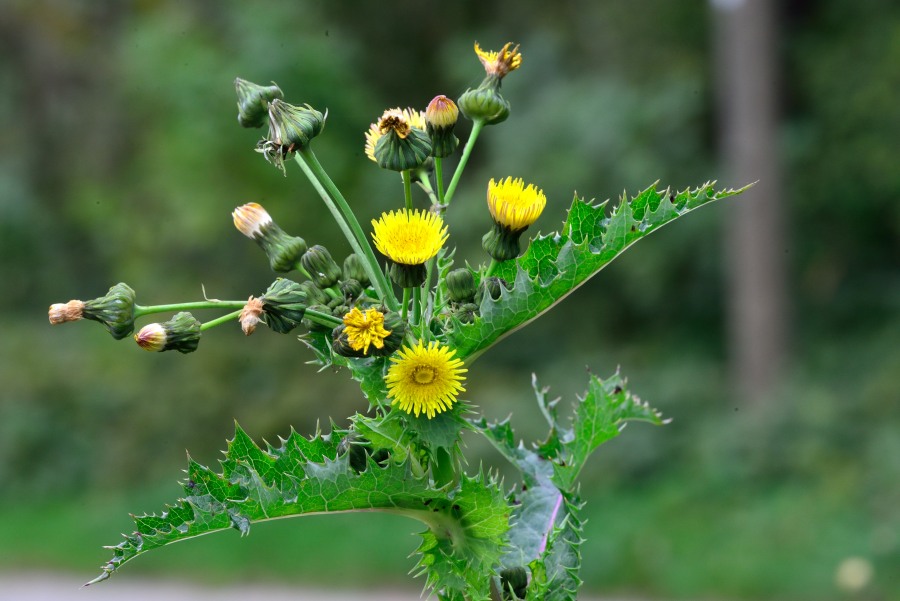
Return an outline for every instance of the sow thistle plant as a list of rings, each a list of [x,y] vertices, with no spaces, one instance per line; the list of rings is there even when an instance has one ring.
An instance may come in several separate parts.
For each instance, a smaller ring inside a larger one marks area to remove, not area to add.
[[[159,514],[134,517],[135,531],[112,548],[113,556],[92,583],[104,580],[133,558],[158,547],[218,530],[235,529],[245,535],[256,521],[325,512],[382,511],[415,518],[426,524],[413,573],[424,576],[425,590],[443,600],[575,599],[580,583],[582,520],[577,477],[589,456],[601,444],[618,435],[627,420],[664,424],[660,415],[630,392],[618,372],[605,379],[592,376],[567,418],[533,377],[534,393],[549,430],[545,440],[529,445],[518,442],[508,420],[492,423],[477,414],[478,391],[465,388],[470,364],[500,339],[540,316],[641,238],[691,210],[742,190],[714,190],[712,183],[675,193],[652,186],[610,208],[575,197],[558,231],[525,239],[523,235],[544,212],[548,199],[536,183],[504,173],[486,183],[485,262],[476,267],[455,265],[443,217],[455,201],[457,185],[483,128],[505,121],[511,106],[501,92],[501,80],[523,64],[519,47],[509,43],[496,52],[474,45],[487,76],[455,101],[438,94],[423,111],[411,108],[386,109],[364,134],[366,156],[382,169],[400,173],[405,204],[378,217],[365,229],[312,150],[311,141],[323,132],[327,115],[307,105],[288,104],[280,87],[236,80],[240,126],[269,129],[255,149],[283,172],[292,159],[327,206],[353,251],[339,263],[327,249],[285,232],[262,205],[252,201],[233,209],[234,226],[263,249],[272,271],[281,274],[263,293],[244,300],[205,300],[165,305],[140,305],[129,285],[117,283],[101,298],[50,306],[51,324],[87,319],[102,323],[117,341],[134,333],[136,321],[156,313],[174,314],[169,320],[144,325],[132,338],[146,351],[196,352],[207,329],[234,322],[249,336],[263,325],[280,334],[297,333],[320,366],[346,369],[358,383],[369,406],[329,432],[306,437],[293,431],[277,445],[259,446],[238,426],[218,472],[190,460],[182,498]],[[460,450],[463,430],[483,435],[521,474],[521,484],[507,488],[494,473],[468,467]],[[461,112],[473,125],[461,151],[454,129]],[[191,312],[214,309],[225,314],[202,323]],[[446,187],[443,161],[460,154]]]

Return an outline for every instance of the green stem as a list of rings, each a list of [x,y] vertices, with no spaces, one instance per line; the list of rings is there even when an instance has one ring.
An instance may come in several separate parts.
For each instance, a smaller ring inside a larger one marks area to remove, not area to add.
[[[487,278],[492,276],[495,270],[500,264],[497,260],[492,258],[491,262],[483,278]]]
[[[332,327],[336,327],[342,324],[343,320],[337,317],[311,309],[305,309],[304,316],[314,322],[324,326]]]
[[[416,173],[416,180],[421,188],[425,191],[433,205],[438,205],[438,200],[427,173],[424,169],[419,169]]]
[[[401,318],[403,321],[407,321],[409,304],[411,293],[412,288],[404,288],[403,290],[402,309]]]
[[[366,272],[376,291],[389,310],[397,311],[399,307],[393,289],[382,271],[366,236],[348,203],[323,168],[310,147],[305,146],[295,153],[295,160],[318,192],[343,231],[354,251],[363,258]]]
[[[204,331],[211,328],[226,322],[234,320],[238,318],[242,312],[242,310],[238,310],[204,323],[200,324],[200,330]]]
[[[186,311],[202,309],[230,309],[235,309],[242,308],[246,305],[247,301],[232,301],[209,300],[203,301],[146,306],[135,305],[134,311],[135,319],[147,315],[163,312]]]
[[[418,286],[412,289],[413,303],[413,311],[412,322],[414,326],[422,324],[421,313],[421,297],[422,287]],[[423,337],[421,330],[418,336]]]
[[[445,209],[444,183],[443,181],[442,158],[438,157],[434,157],[435,176],[436,182],[438,203],[440,206],[441,213],[443,213]]]
[[[410,170],[405,170],[401,172],[404,190],[405,206],[408,211],[412,211],[413,208],[411,190],[411,177]]]
[[[481,130],[485,124],[483,120],[474,120],[473,127],[464,149],[462,155],[446,192],[444,200],[444,204],[449,204],[454,194],[461,175],[466,165],[475,143],[479,135]]]

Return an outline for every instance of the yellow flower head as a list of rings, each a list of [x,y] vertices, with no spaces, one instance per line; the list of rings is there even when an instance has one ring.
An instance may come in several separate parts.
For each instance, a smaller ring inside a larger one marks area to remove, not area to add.
[[[406,265],[421,265],[437,254],[448,238],[447,228],[438,214],[425,211],[403,209],[382,214],[379,220],[372,220],[373,232],[372,237],[377,249],[395,263]]]
[[[499,182],[490,179],[487,195],[487,204],[494,221],[514,231],[523,229],[534,223],[541,214],[546,204],[546,197],[543,191],[530,184],[526,187],[522,178],[513,179],[509,177]]]
[[[368,308],[364,314],[359,308],[354,307],[351,311],[344,315],[343,320],[348,343],[352,349],[357,351],[362,350],[364,356],[368,354],[369,346],[372,345],[381,350],[384,346],[384,339],[392,333],[384,328],[384,314],[374,308]]]
[[[390,366],[385,380],[388,390],[388,397],[392,399],[392,405],[397,405],[400,409],[417,417],[423,413],[430,419],[437,414],[449,409],[457,399],[459,393],[466,391],[462,384],[466,377],[462,375],[467,371],[460,359],[454,357],[456,351],[431,341],[426,348],[421,339],[416,346],[411,348],[405,346],[390,360],[394,363]]]
[[[510,72],[517,69],[521,66],[522,56],[518,51],[519,45],[513,46],[513,42],[508,42],[502,47],[500,51],[483,51],[476,41],[474,47],[476,54],[483,65],[488,76],[494,76],[501,79]]]
[[[425,131],[426,127],[424,112],[409,108],[404,109],[395,108],[386,110],[382,116],[376,123],[372,123],[369,129],[365,134],[366,141],[365,148],[365,153],[370,160],[377,163],[374,152],[377,142],[388,130],[394,129],[402,139],[409,135],[409,128],[416,128]]]

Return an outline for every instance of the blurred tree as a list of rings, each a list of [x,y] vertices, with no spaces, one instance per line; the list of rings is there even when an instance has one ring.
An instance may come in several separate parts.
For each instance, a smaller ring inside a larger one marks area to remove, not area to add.
[[[788,344],[786,265],[787,239],[785,233],[783,200],[779,162],[779,127],[777,113],[779,90],[778,68],[780,41],[776,19],[776,8],[774,0],[712,0],[718,25],[715,29],[715,52],[719,102],[721,151],[731,178],[738,185],[757,182],[742,201],[731,206],[728,227],[724,238],[728,272],[729,334],[731,369],[736,390],[745,400],[758,401],[769,398],[783,374]]]

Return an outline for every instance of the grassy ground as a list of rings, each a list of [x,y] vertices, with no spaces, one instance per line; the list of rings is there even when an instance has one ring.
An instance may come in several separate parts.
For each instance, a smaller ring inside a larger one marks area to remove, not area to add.
[[[677,598],[793,599],[898,598],[900,581],[892,569],[900,559],[895,540],[861,511],[849,510],[845,499],[811,485],[793,485],[745,495],[739,490],[706,490],[685,475],[633,490],[586,494],[588,513],[583,574],[590,592]],[[317,586],[363,587],[370,583],[409,585],[410,553],[416,548],[418,524],[397,516],[361,515],[314,516],[254,526],[249,536],[242,539],[232,531],[190,541],[140,557],[125,568],[119,578],[171,577],[211,583],[275,581]],[[138,498],[82,498],[63,503],[8,503],[0,508],[0,569],[55,569],[75,572],[89,580],[109,555],[99,546],[118,542],[118,532],[131,529],[127,511],[158,508],[176,492],[174,485]],[[841,562],[855,555],[866,559],[874,569],[872,579],[857,597],[844,595],[834,581]]]

